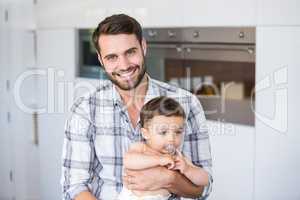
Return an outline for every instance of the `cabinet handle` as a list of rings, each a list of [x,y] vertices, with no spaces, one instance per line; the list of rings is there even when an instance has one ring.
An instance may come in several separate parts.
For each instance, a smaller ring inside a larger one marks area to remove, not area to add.
[[[39,142],[38,131],[38,114],[37,112],[33,112],[32,116],[33,120],[33,144],[37,146],[38,146]]]

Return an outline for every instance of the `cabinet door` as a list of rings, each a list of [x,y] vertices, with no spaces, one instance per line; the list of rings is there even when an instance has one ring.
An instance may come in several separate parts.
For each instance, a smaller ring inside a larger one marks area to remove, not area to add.
[[[61,199],[61,187],[59,183],[61,174],[61,157],[64,132],[64,126],[67,114],[68,107],[67,100],[67,91],[68,85],[72,86],[75,75],[76,60],[75,55],[76,50],[75,39],[75,30],[71,29],[52,29],[50,30],[39,30],[37,33],[37,48],[38,68],[44,74],[38,77],[37,99],[39,107],[44,109],[42,113],[38,115],[39,127],[39,151],[40,165],[40,183],[41,199],[46,200],[52,200]]]
[[[13,191],[14,187],[12,179],[13,165],[12,167],[13,162],[13,158],[12,156],[13,150],[11,133],[9,127],[8,116],[9,111],[10,113],[9,107],[8,92],[9,94],[8,88],[10,79],[9,78],[9,55],[8,53],[10,48],[8,39],[9,35],[8,26],[5,17],[5,12],[7,12],[6,7],[2,4],[0,4],[0,28],[1,26],[0,33],[0,68],[1,70],[0,77],[0,130],[1,128],[0,135],[0,158],[1,162],[0,167],[0,179],[1,183],[0,192],[0,199],[7,200],[11,200],[13,197]]]
[[[300,14],[299,10],[300,6],[300,1],[298,0],[284,0],[286,1],[278,0],[257,0],[257,14],[258,18],[257,25],[269,25],[267,26],[273,25],[278,26],[276,25],[286,26],[291,25],[289,26],[299,25],[300,23]]]
[[[19,88],[17,84],[24,72],[35,65],[34,54],[34,38],[32,32],[24,30],[24,26],[16,28],[16,18],[11,17],[17,12],[17,8],[11,3],[3,14],[5,23],[1,24],[0,44],[1,66],[0,84],[1,92],[0,106],[1,146],[0,154],[1,160],[1,186],[0,193],[1,199],[10,199],[14,198],[20,200],[28,200],[39,199],[39,190],[35,189],[39,186],[39,179],[38,148],[33,144],[32,139],[33,128],[32,113],[25,113],[20,103],[15,101],[18,94],[21,101],[28,105],[32,103],[33,97],[32,83],[29,79],[19,82]],[[4,21],[1,18],[1,23]]]
[[[184,15],[184,26],[252,26],[256,24],[256,0],[238,1],[240,0],[225,0],[221,1],[217,0],[192,0],[186,2],[182,4]]]
[[[213,121],[208,121],[209,132],[210,134],[211,148],[213,160],[213,176],[214,180],[212,193],[208,199],[211,200],[253,200],[254,164],[255,130],[253,127]],[[235,188],[233,192],[232,188]]]
[[[298,188],[300,184],[300,163],[299,159],[300,155],[300,147],[299,149],[300,137],[299,112],[300,108],[299,104],[300,100],[299,95],[299,76],[300,72],[299,68],[300,62],[299,58],[300,46],[300,27],[257,27],[257,54],[256,113],[256,150],[255,173],[255,199],[260,200],[300,199],[300,192]]]
[[[183,26],[183,21],[182,2],[178,0],[172,0],[160,1],[156,0],[152,1],[145,1],[141,2],[137,0],[117,1],[118,0],[106,1],[102,1],[100,2],[96,0],[82,1],[78,1],[72,4],[68,0],[54,1],[48,1],[42,0],[37,2],[37,26],[43,28],[73,27],[79,27],[83,28],[86,27],[93,28],[104,18],[113,14],[125,13],[137,19],[143,26],[148,27],[159,26],[157,27],[166,26]],[[58,18],[61,20],[56,20]]]
[[[39,177],[40,177],[39,170],[39,159],[38,155],[39,147],[35,144],[34,139],[35,138],[33,109],[35,102],[34,78],[31,76],[24,77],[35,65],[34,46],[34,35],[32,31],[16,30],[14,29],[10,31],[9,45],[10,43],[9,58],[9,63],[8,68],[10,73],[11,83],[11,88],[9,97],[11,117],[9,129],[13,140],[14,178],[16,199],[23,200],[32,200],[40,198],[40,190],[36,189],[40,186]]]

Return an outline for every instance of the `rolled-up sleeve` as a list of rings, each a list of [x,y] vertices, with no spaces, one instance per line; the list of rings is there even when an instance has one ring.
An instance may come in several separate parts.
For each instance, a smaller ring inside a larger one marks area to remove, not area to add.
[[[207,172],[209,177],[209,181],[208,185],[204,187],[202,195],[195,199],[201,200],[206,199],[210,194],[212,190],[213,177],[212,174],[212,164],[211,149],[210,145],[208,129],[203,109],[197,97],[193,95],[191,98],[191,105],[190,110],[187,117],[187,131],[185,137],[183,149],[187,156],[190,156],[191,161],[195,165],[203,168]]]
[[[91,185],[93,180],[95,169],[94,171],[95,161],[95,153],[93,145],[93,125],[90,118],[91,117],[89,101],[85,98],[81,98],[74,104],[71,110],[71,114],[67,121],[66,121],[63,147],[62,162],[62,172],[61,181],[63,192],[63,200],[72,200],[80,193],[84,191],[92,191]]]

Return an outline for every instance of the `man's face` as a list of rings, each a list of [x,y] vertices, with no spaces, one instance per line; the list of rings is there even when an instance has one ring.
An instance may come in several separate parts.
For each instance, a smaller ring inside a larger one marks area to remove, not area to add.
[[[143,39],[142,46],[139,42],[137,38],[134,34],[118,34],[116,35],[101,35],[99,39],[98,43],[100,47],[100,55],[97,56],[99,60],[102,64],[110,80],[122,90],[130,90],[136,88],[144,77],[146,69],[144,63],[144,56],[146,52],[146,44]]]

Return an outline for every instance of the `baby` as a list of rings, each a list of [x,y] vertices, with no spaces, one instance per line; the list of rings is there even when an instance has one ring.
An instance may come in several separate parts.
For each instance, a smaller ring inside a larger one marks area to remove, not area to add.
[[[179,151],[183,138],[183,133],[186,116],[183,109],[178,102],[171,98],[162,96],[153,99],[143,106],[140,114],[141,130],[144,140],[145,141],[132,144],[124,157],[124,167],[127,169],[136,170],[140,170],[158,166],[164,166],[171,170],[177,170],[185,176],[196,185],[206,186],[208,183],[208,173],[200,167],[194,165]],[[167,200],[171,195],[168,190],[164,189],[153,191],[144,191],[130,190],[124,187],[119,196],[119,200],[136,200],[141,199],[146,200]]]

